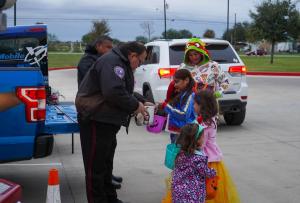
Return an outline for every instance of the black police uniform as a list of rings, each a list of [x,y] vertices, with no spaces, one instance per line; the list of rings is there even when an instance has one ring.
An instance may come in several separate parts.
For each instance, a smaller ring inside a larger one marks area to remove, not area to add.
[[[89,71],[82,81],[77,94],[88,96],[98,94],[103,101],[99,108],[87,120],[92,122],[92,129],[89,125],[85,125],[86,121],[81,118],[80,111],[79,113],[80,135],[84,162],[86,174],[86,184],[88,203],[110,203],[117,202],[117,194],[115,189],[111,184],[113,165],[113,161],[116,145],[116,136],[121,126],[128,127],[131,114],[137,109],[139,104],[137,99],[133,96],[134,80],[133,72],[127,57],[121,52],[119,48],[113,48],[110,52],[100,57]]]

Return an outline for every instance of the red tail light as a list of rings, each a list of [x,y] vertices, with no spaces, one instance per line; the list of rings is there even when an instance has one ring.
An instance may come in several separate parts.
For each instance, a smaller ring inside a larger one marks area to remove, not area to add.
[[[47,30],[45,28],[41,27],[37,27],[35,28],[31,28],[27,31],[30,32],[44,32]]]
[[[17,90],[17,97],[25,104],[26,120],[29,122],[33,122],[45,120],[46,114],[46,92],[45,87],[18,87]]]
[[[231,66],[230,68],[229,66],[229,71],[227,72],[234,74],[240,74],[245,75],[247,70],[246,71],[246,67],[244,66]]]
[[[158,70],[158,74],[160,78],[171,78],[175,73],[177,69],[178,68],[159,68]]]

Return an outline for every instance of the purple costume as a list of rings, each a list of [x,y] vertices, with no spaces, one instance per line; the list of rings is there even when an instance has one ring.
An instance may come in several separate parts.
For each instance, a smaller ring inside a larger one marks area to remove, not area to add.
[[[202,151],[196,151],[195,154],[188,155],[181,151],[178,155],[175,162],[175,167],[173,172],[172,181],[172,199],[173,203],[204,203],[206,195],[206,182],[205,184],[206,177],[212,177],[216,175],[215,169],[209,169],[207,165],[208,159]]]

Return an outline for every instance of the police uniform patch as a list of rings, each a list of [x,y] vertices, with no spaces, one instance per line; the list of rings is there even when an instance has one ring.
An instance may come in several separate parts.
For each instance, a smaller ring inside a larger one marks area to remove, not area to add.
[[[120,78],[123,79],[125,75],[124,69],[122,67],[118,66],[116,66],[115,68],[114,66],[114,70],[115,74]]]

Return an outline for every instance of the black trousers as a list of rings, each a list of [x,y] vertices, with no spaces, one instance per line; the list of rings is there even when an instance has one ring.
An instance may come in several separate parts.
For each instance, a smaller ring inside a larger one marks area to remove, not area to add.
[[[79,119],[80,131],[80,135],[82,151],[84,166],[85,170],[86,188],[87,198],[89,203],[108,203],[113,202],[117,199],[117,195],[116,191],[111,182],[112,178],[113,165],[113,161],[116,147],[117,143],[116,136],[121,127],[116,125],[94,121],[84,121]]]

